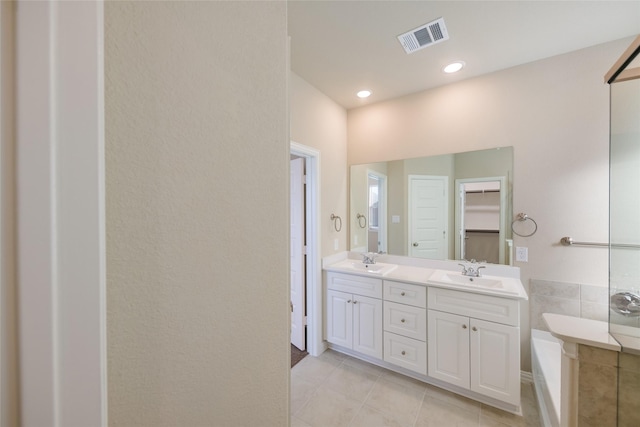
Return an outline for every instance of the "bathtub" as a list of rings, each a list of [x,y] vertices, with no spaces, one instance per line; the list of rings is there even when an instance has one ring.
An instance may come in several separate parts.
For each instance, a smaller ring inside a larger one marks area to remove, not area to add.
[[[562,353],[561,342],[548,332],[540,330],[532,329],[531,334],[532,372],[541,420],[546,427],[559,427],[561,418],[560,410],[561,404],[561,359]]]

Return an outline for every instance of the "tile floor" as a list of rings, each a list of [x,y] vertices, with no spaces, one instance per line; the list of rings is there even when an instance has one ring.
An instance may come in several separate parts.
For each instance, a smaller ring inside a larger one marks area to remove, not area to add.
[[[307,356],[291,370],[291,427],[373,427],[382,426],[405,427],[472,427],[540,426],[533,384],[522,383],[523,416],[517,416],[443,390],[336,352],[328,350],[319,357]]]

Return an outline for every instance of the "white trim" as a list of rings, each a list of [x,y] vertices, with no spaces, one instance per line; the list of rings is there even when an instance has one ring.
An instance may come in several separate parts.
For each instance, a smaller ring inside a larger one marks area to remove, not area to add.
[[[306,274],[307,280],[306,290],[307,300],[307,316],[308,320],[307,331],[307,350],[313,356],[319,356],[326,348],[323,342],[322,325],[322,284],[320,224],[319,220],[320,216],[320,151],[295,142],[291,140],[290,147],[290,153],[305,158],[307,185],[306,215],[307,219],[306,231],[307,239],[307,270]]]
[[[107,425],[105,245],[104,131],[103,2],[41,2],[19,1],[17,5],[16,27],[17,110],[16,137],[17,214],[20,219],[17,230],[18,248],[21,420],[23,426]]]

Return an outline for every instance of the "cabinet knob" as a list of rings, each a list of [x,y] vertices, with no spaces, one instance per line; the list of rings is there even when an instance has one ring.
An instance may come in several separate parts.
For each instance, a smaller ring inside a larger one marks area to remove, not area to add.
[[[401,322],[404,323],[405,323],[405,319],[401,319]]]
[[[355,300],[354,299],[353,304],[357,304],[357,301]]]
[[[405,292],[403,292],[405,291],[401,292],[401,296],[405,296]]]
[[[402,351],[401,354],[404,355],[407,353],[404,351]]]
[[[474,331],[477,331],[477,328],[476,327],[472,327],[473,332]]]
[[[467,329],[467,325],[465,324],[463,324],[462,327],[463,329]]]
[[[351,303],[353,301],[349,299],[347,302],[347,303]]]
[[[413,245],[414,247],[418,247],[420,245],[416,242],[414,242]]]

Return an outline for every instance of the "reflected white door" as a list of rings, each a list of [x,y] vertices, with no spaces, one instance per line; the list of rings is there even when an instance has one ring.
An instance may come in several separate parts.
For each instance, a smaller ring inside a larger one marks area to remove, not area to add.
[[[304,251],[305,247],[304,234],[305,223],[304,198],[304,158],[299,158],[290,161],[290,207],[291,271],[290,285],[291,289],[291,343],[301,350],[305,350],[305,258]]]
[[[447,176],[429,176],[409,175],[409,242],[408,255],[414,257],[436,259],[446,259],[448,255],[448,230],[447,214],[448,210],[447,195]]]

